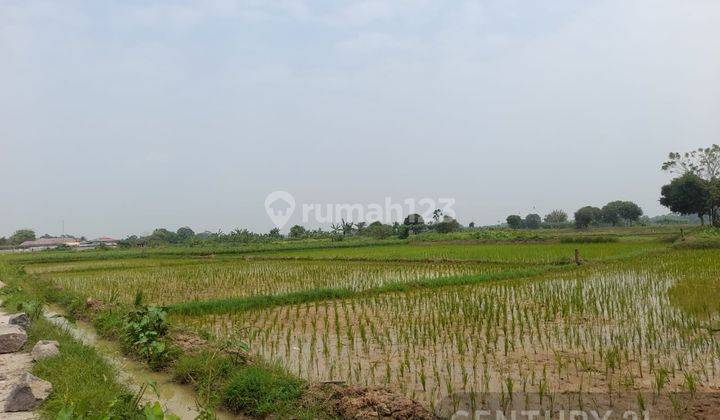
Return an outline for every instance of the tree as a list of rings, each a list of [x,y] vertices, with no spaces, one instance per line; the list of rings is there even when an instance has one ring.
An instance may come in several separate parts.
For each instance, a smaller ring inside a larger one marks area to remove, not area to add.
[[[187,227],[180,227],[176,232],[176,234],[180,240],[184,241],[185,240],[191,238],[195,235],[194,231],[191,228]]]
[[[468,227],[472,229],[473,228],[475,228],[475,222],[470,222],[468,226]]]
[[[341,225],[340,225],[343,236],[347,236],[353,234],[354,224],[353,222],[347,222],[343,219],[341,219]]]
[[[511,215],[506,218],[506,221],[509,227],[513,229],[519,229],[522,227],[523,223],[521,216],[517,215]]]
[[[282,236],[280,232],[280,229],[276,227],[276,228],[271,229],[269,233],[268,232],[268,237],[278,239],[278,238],[282,238]]]
[[[362,235],[367,226],[366,227],[367,223],[365,222],[359,222],[355,224],[356,233],[359,235]]]
[[[615,226],[622,221],[626,224],[629,222],[636,222],[643,213],[642,209],[636,204],[630,201],[621,201],[614,201],[607,204],[602,208],[602,220],[607,223],[610,223]]]
[[[290,228],[289,237],[292,238],[301,238],[305,236],[307,232],[306,230],[303,226],[299,225],[295,225]]]
[[[372,223],[366,228],[364,230],[362,234],[368,236],[378,239],[383,239],[392,236],[394,232],[393,226],[383,224],[378,221]]]
[[[540,228],[542,220],[540,216],[537,214],[528,214],[525,219],[524,222],[525,227],[529,229],[536,229]]]
[[[444,216],[443,221],[436,224],[435,227],[436,231],[440,233],[448,233],[459,230],[461,226],[457,220],[449,216]]]
[[[688,152],[683,153],[671,152],[668,157],[668,161],[664,162],[662,166],[662,170],[677,174],[682,176],[689,173],[696,175],[702,179],[708,181],[716,179],[720,176],[720,145],[714,144],[706,148],[701,148]]]
[[[635,203],[630,201],[623,201],[620,205],[619,210],[619,214],[622,219],[627,222],[634,222],[638,221],[643,214],[643,210]]]
[[[720,227],[720,218],[718,214],[720,207],[720,146],[714,143],[711,147],[703,148],[681,154],[676,152],[669,154],[669,160],[663,163],[662,170],[681,175],[661,189],[661,204],[669,206],[671,205],[684,211],[693,208],[697,210],[703,224],[704,224],[704,215],[708,215],[712,224]],[[677,200],[689,200],[685,204]],[[698,204],[702,197],[704,205]],[[696,179],[690,178],[690,175],[697,177]]]
[[[28,229],[20,229],[15,232],[9,239],[12,245],[19,245],[26,241],[31,241],[36,239],[35,231]]]
[[[586,228],[595,223],[599,222],[602,218],[602,212],[599,208],[591,206],[585,206],[578,210],[574,213],[575,223],[577,228]]]
[[[148,242],[155,243],[176,243],[179,238],[177,234],[164,228],[159,228],[154,230],[152,234],[147,238]]]
[[[622,201],[614,201],[609,203],[602,207],[601,212],[601,218],[603,222],[609,223],[615,226],[620,222],[621,218],[620,213],[620,209],[622,205]]]
[[[674,179],[668,184],[662,186],[660,202],[663,206],[667,207],[672,211],[684,215],[697,214],[701,220],[701,224],[704,224],[704,215],[710,214],[710,192],[709,183],[701,178],[695,173],[689,172]]]
[[[567,222],[569,216],[562,210],[554,210],[545,215],[544,222],[552,224],[558,224]]]
[[[5,246],[9,244],[9,240],[5,237],[0,237],[0,246]]]
[[[443,211],[440,209],[435,209],[433,212],[432,217],[435,223],[439,223],[440,219],[443,214]]]

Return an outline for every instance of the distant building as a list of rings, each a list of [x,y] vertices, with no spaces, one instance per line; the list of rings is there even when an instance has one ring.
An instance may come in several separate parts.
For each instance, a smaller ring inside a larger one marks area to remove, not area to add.
[[[59,238],[53,237],[48,238],[42,238],[30,241],[26,241],[20,244],[19,248],[30,251],[36,251],[48,249],[54,249],[60,246],[76,247],[80,246],[80,239],[69,237],[63,237]]]
[[[110,237],[102,237],[89,241],[85,241],[78,245],[80,249],[94,249],[100,247],[108,247],[113,248],[117,246],[118,240]]]

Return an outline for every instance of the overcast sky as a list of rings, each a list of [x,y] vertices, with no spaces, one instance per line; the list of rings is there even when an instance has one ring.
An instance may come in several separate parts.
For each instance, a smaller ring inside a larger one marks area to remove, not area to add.
[[[274,227],[264,210],[265,197],[274,190],[287,190],[301,203],[382,203],[385,196],[395,199],[453,197],[459,221],[493,224],[510,214],[545,213],[557,207],[570,212],[585,204],[600,205],[614,199],[634,199],[650,216],[666,212],[657,202],[660,187],[669,177],[658,169],[667,153],[720,142],[720,1],[708,0],[398,1],[223,0],[213,1],[60,1],[0,0],[0,237],[27,226],[41,233],[60,234],[63,219],[67,233],[118,236],[186,225],[198,231],[245,227],[262,232]]]

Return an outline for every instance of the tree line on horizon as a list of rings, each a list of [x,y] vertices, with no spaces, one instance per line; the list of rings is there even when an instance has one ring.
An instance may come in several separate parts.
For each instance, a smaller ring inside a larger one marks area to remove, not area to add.
[[[529,214],[524,218],[519,215],[514,214],[507,217],[506,222],[508,226],[513,229],[532,229],[566,227],[574,226],[579,229],[602,225],[615,226],[622,225],[627,226],[638,222],[643,213],[642,209],[636,204],[630,201],[618,201],[611,202],[600,208],[592,206],[585,206],[577,210],[574,214],[574,220],[570,222],[566,212],[562,210],[554,210],[549,213],[543,218],[537,214]]]
[[[669,183],[661,187],[659,202],[675,214],[649,218],[643,215],[643,210],[633,201],[612,201],[601,207],[585,206],[575,211],[573,221],[569,220],[568,214],[562,210],[554,210],[542,217],[538,214],[532,213],[523,217],[514,213],[506,218],[507,227],[514,229],[565,228],[573,226],[579,229],[605,225],[612,226],[638,224],[651,224],[693,223],[697,217],[701,225],[705,225],[706,218],[710,225],[720,228],[720,145],[714,144],[708,147],[682,153],[672,152],[661,166],[662,170],[677,175]],[[476,227],[473,222],[464,227],[455,219],[436,209],[427,223],[420,214],[409,214],[402,223],[384,224],[377,221],[372,223],[345,221],[331,226],[330,230],[306,228],[300,225],[291,226],[287,239],[328,239],[338,240],[354,236],[381,239],[393,237],[406,238],[410,235],[431,232],[443,234]],[[228,233],[207,231],[196,234],[190,227],[185,226],[174,231],[163,228],[155,229],[150,235],[142,236],[132,235],[118,242],[124,247],[151,246],[167,244],[240,243],[262,242],[284,238],[279,229],[275,228],[264,234],[238,228]],[[15,246],[37,238],[33,229],[20,229],[8,238],[0,237],[0,247]]]

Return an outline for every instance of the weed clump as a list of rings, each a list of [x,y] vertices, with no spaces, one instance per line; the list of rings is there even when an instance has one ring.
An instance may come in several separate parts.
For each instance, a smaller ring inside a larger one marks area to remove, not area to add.
[[[301,380],[278,367],[257,365],[252,365],[236,371],[229,380],[224,393],[224,404],[233,411],[258,416],[282,412],[295,403],[303,393],[303,384]]]
[[[166,338],[169,328],[166,311],[157,307],[139,306],[124,317],[122,329],[121,340],[127,352],[138,356],[148,363],[152,369],[159,370],[165,367],[177,357],[177,350],[169,344]]]

